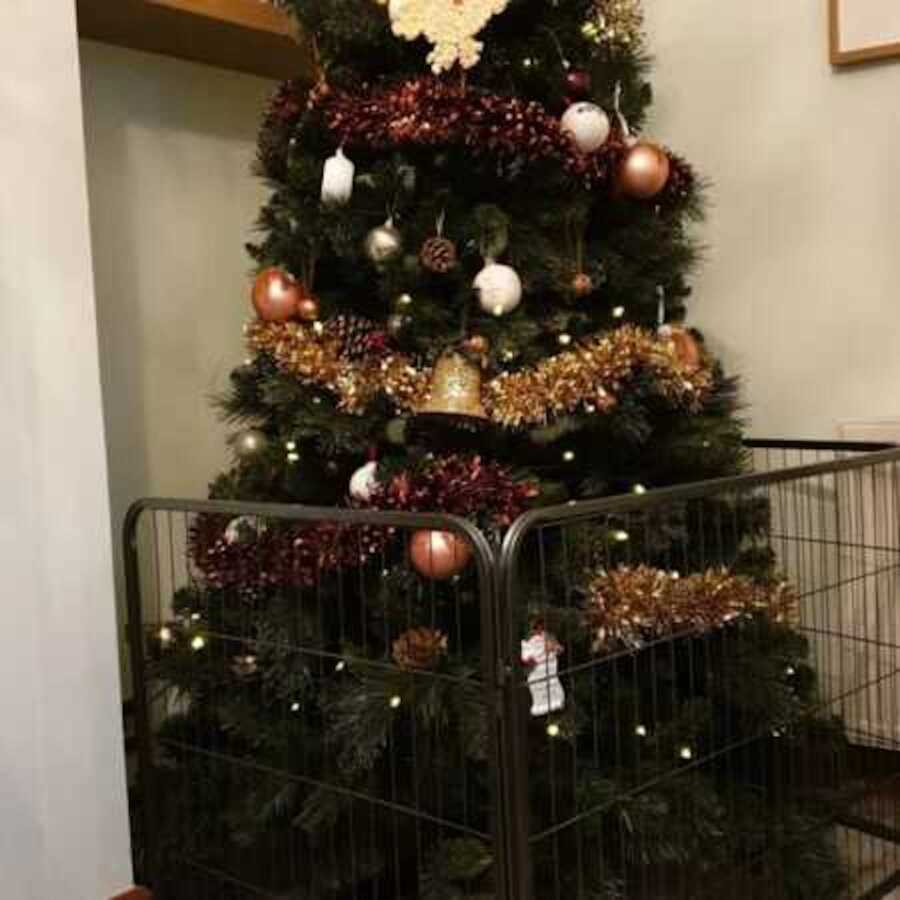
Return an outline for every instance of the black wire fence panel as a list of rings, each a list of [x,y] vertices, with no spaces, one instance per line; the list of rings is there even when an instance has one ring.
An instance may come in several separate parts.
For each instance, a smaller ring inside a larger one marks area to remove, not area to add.
[[[520,693],[533,699],[509,706],[523,757],[514,768],[519,816],[512,836],[527,881],[524,896],[550,898],[761,898],[888,897],[900,879],[900,452],[859,453],[847,445],[752,446],[757,472],[745,477],[537,511],[516,523],[504,547],[502,591],[506,648]],[[554,651],[549,669],[523,644],[520,637],[534,634]]]
[[[467,524],[436,516],[387,515],[159,501],[141,504],[132,513],[128,542],[131,648],[139,723],[138,868],[160,898],[409,898],[459,882],[464,897],[470,880],[502,890],[495,873],[495,649],[489,548]],[[422,578],[415,565],[440,568],[441,579]]]
[[[900,882],[900,450],[756,441],[749,449],[756,471],[748,476],[535,511],[516,522],[500,544],[462,521],[444,516],[152,500],[135,505],[126,528],[130,648],[139,763],[133,806],[137,869],[162,900],[271,898],[305,900],[616,900],[652,898],[887,898]]]

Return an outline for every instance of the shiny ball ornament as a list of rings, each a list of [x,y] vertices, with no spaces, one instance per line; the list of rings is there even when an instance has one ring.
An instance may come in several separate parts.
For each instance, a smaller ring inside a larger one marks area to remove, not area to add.
[[[363,503],[369,503],[379,484],[377,475],[378,465],[377,461],[372,461],[359,468],[350,479],[349,488],[350,495],[353,499]]]
[[[491,347],[489,339],[482,335],[477,334],[469,337],[464,343],[464,349],[473,354],[483,356],[487,355],[490,351]]]
[[[564,132],[570,135],[579,151],[586,154],[594,152],[604,145],[608,139],[611,131],[611,127],[609,119],[605,112],[597,105],[589,102],[578,102],[569,107],[564,114],[561,121],[561,127]]]
[[[367,257],[377,266],[384,266],[402,252],[403,246],[403,240],[400,232],[395,226],[390,217],[385,223],[371,230],[366,238],[364,247]]]
[[[320,305],[318,299],[310,295],[306,295],[297,303],[297,316],[303,321],[312,323],[320,318]]]
[[[701,367],[703,360],[703,354],[700,344],[687,328],[665,325],[658,330],[660,338],[668,342],[679,364],[688,372],[695,372]]]
[[[622,191],[633,198],[646,200],[657,196],[665,187],[670,176],[671,166],[668,154],[661,147],[646,141],[638,141],[627,152],[620,165],[618,176],[618,184]]]
[[[574,277],[572,283],[572,289],[576,297],[580,299],[588,296],[593,292],[594,288],[593,282],[590,276],[583,272],[579,272]]]
[[[252,460],[264,452],[268,446],[268,439],[264,433],[257,429],[248,429],[238,434],[234,441],[234,450],[238,458],[243,461]]]
[[[410,559],[417,572],[427,578],[438,581],[447,580],[463,572],[473,557],[471,548],[466,540],[452,532],[437,530],[419,530],[414,533],[410,542]]]
[[[565,82],[566,90],[572,97],[580,99],[589,95],[592,89],[592,79],[589,72],[582,70],[570,70],[566,75]]]
[[[305,295],[304,289],[290,274],[279,268],[268,268],[259,273],[255,281],[252,292],[252,304],[259,318],[268,322],[284,322],[294,317],[297,313],[298,305]]]
[[[523,287],[518,273],[510,266],[489,261],[477,276],[474,282],[474,288],[478,294],[481,307],[485,312],[498,317],[508,314],[518,307],[522,299]]]

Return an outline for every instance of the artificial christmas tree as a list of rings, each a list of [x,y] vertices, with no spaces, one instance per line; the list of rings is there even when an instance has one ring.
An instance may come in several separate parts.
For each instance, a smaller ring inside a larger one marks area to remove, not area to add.
[[[272,188],[251,253],[259,266],[246,338],[252,357],[235,373],[221,409],[236,424],[234,468],[213,483],[212,499],[448,514],[469,518],[498,547],[506,529],[529,508],[740,473],[744,462],[734,385],[684,321],[697,250],[688,227],[701,211],[698,181],[688,163],[638,132],[651,99],[637,3],[627,0],[284,0],[313,40],[319,80],[311,87],[285,83],[271,100],[259,139],[259,171]],[[196,575],[153,647],[158,679],[184,696],[158,726],[168,748],[200,747],[210,760],[234,759],[271,777],[248,791],[224,768],[172,750],[164,778],[189,786],[191,834],[171,842],[217,870],[254,847],[254,859],[217,896],[237,896],[265,870],[263,897],[487,898],[497,896],[496,849],[481,837],[491,824],[473,811],[489,807],[490,710],[478,679],[486,622],[473,598],[478,574],[467,537],[438,527],[416,529],[200,515],[191,529],[190,558]],[[744,499],[710,563],[711,536],[697,517],[583,526],[576,541],[542,539],[533,581],[511,616],[530,716],[531,811],[570,809],[580,825],[533,847],[535,897],[716,896],[724,882],[695,883],[698,872],[727,872],[758,856],[752,888],[779,897],[840,897],[841,875],[808,801],[768,806],[757,762],[680,773],[718,734],[738,743],[757,733],[815,731],[828,753],[840,746],[840,728],[812,715],[815,688],[804,642],[790,627],[797,600],[747,540],[766,528],[767,506]],[[631,656],[627,668],[592,669],[589,684],[569,665],[624,648]],[[644,648],[674,635],[665,672]],[[775,861],[761,852],[773,834],[785,835]],[[658,786],[638,791],[647,775],[649,766]],[[415,813],[398,824],[398,805]]]

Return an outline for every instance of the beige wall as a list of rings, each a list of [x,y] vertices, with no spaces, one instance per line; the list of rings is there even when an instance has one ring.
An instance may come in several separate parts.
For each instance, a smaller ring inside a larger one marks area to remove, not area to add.
[[[247,276],[251,262],[243,250],[266,192],[250,174],[259,117],[272,84],[249,76],[84,41],[81,49],[93,245],[113,513],[117,529],[128,503],[144,495],[205,497],[208,482],[227,462],[223,429],[209,403],[209,396],[227,384],[228,371],[243,358],[241,328],[249,309]]]
[[[653,52],[657,59],[655,133],[688,156],[712,182],[710,218],[702,233],[709,246],[707,264],[698,281],[694,316],[733,370],[743,373],[754,433],[767,436],[835,436],[839,419],[900,415],[900,82],[900,62],[836,72],[828,65],[826,48],[827,0],[782,0],[778,2],[735,2],[719,0],[646,0]]]
[[[131,869],[122,737],[105,453],[74,3],[0,2],[0,320],[0,394],[4,410],[0,446],[0,571],[0,711],[0,894],[9,900],[47,900],[64,897],[100,900],[117,894],[130,885]]]

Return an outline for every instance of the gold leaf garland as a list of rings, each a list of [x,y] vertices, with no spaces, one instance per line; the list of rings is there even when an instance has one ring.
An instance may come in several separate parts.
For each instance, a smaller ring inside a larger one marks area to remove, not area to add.
[[[628,383],[641,373],[650,374],[660,395],[673,405],[697,411],[713,386],[713,373],[705,358],[698,368],[681,363],[672,343],[645,329],[627,325],[612,332],[587,339],[574,348],[547,359],[533,367],[512,373],[504,372],[485,384],[483,400],[489,419],[500,425],[511,428],[541,425],[555,417],[577,411],[604,413],[614,408]],[[341,410],[360,415],[383,392],[399,410],[414,413],[427,406],[432,371],[429,367],[417,368],[406,355],[391,353],[379,358],[351,360],[341,355],[340,343],[321,322],[311,326],[295,322],[282,323],[253,321],[245,329],[250,350],[269,354],[283,372],[334,392]]]
[[[761,616],[772,622],[789,624],[795,619],[798,602],[796,592],[785,582],[761,584],[743,576],[734,575],[724,568],[710,569],[703,573],[682,577],[675,573],[641,565],[636,567],[622,566],[612,571],[600,570],[593,575],[588,586],[588,599],[585,609],[585,621],[592,634],[594,651],[601,652],[615,646],[640,647],[646,640],[692,631],[702,633],[744,618]]]

